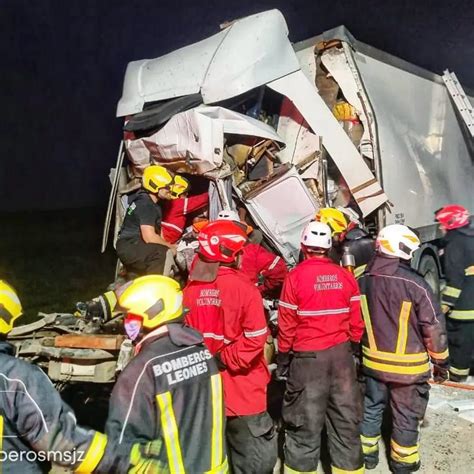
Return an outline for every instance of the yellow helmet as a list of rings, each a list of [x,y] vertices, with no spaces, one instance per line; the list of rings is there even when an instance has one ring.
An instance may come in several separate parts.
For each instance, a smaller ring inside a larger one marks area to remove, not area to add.
[[[171,194],[173,199],[175,199],[179,198],[182,194],[188,190],[189,186],[189,181],[180,175],[176,175],[170,188]]]
[[[347,229],[348,225],[347,220],[344,214],[340,210],[333,208],[321,208],[315,216],[315,220],[329,225],[332,230],[332,235],[338,234],[343,232]]]
[[[151,165],[145,168],[142,179],[143,188],[152,193],[157,193],[161,188],[169,187],[173,181],[173,176],[167,169],[162,166],[158,165]]]
[[[131,314],[139,316],[143,318],[143,327],[149,329],[154,329],[182,315],[183,311],[182,300],[183,302],[183,294],[179,285],[176,281],[168,277],[160,275],[148,275],[136,279],[124,285],[117,290],[119,308]]]
[[[8,334],[13,328],[14,321],[22,314],[22,308],[21,303],[14,289],[4,281],[0,280],[0,334]]]

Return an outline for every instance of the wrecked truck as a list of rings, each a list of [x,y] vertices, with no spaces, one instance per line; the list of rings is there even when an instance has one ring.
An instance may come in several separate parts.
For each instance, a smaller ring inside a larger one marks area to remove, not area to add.
[[[474,209],[473,139],[441,77],[355,40],[343,26],[296,44],[290,44],[286,23],[280,11],[272,10],[225,24],[216,35],[156,59],[133,61],[127,67],[117,116],[124,119],[124,131],[115,165],[110,174],[112,185],[101,250],[105,250],[111,233],[115,242],[128,202],[128,196],[139,188],[142,170],[152,162],[188,176],[195,190],[208,189],[210,199],[209,216],[213,220],[222,208],[245,207],[251,224],[262,232],[264,244],[283,257],[290,267],[298,261],[300,231],[321,206],[340,206],[353,211],[374,235],[381,226],[393,223],[407,224],[419,232],[423,245],[412,262],[436,291],[439,286],[441,267],[438,255],[438,228],[433,222],[433,211],[451,201]],[[77,384],[111,385],[130,351],[117,328],[64,315],[48,315],[37,324],[11,334],[19,355],[40,364],[58,386]]]
[[[441,77],[358,41],[343,26],[291,45],[283,15],[275,9],[223,24],[220,33],[155,59],[133,61],[127,65],[122,93],[116,116],[124,118],[124,133],[115,168],[111,170],[112,187],[104,232],[102,251],[106,247],[114,212],[113,236],[115,242],[127,205],[127,195],[139,188],[142,170],[150,163],[160,164],[178,172],[209,180],[210,207],[208,216],[213,220],[221,208],[245,207],[253,225],[263,232],[264,243],[283,257],[290,267],[297,262],[301,229],[321,206],[340,206],[353,210],[373,234],[384,225],[398,223],[410,226],[418,232],[423,244],[412,264],[438,290],[441,271],[437,243],[440,236],[432,213],[447,202],[456,202],[474,209],[473,139]]]

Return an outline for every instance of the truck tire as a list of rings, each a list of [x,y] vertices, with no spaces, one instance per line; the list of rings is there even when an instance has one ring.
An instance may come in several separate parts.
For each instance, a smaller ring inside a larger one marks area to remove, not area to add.
[[[418,272],[421,274],[432,289],[437,298],[439,297],[440,291],[440,277],[437,264],[435,258],[429,254],[424,254],[421,258],[418,268]]]

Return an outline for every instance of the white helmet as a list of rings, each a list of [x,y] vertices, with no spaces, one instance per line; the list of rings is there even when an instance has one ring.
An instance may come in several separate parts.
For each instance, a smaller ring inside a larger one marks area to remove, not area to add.
[[[319,248],[326,249],[330,249],[332,245],[332,232],[331,228],[327,224],[320,222],[313,221],[308,223],[302,233],[300,243],[306,247]]]
[[[219,212],[216,220],[227,220],[240,222],[240,218],[238,213],[237,211],[232,209],[228,210],[223,209]]]
[[[376,241],[376,247],[380,253],[390,256],[408,260],[412,258],[413,253],[420,247],[421,243],[416,234],[406,226],[402,225],[395,224],[384,227],[378,234]]]

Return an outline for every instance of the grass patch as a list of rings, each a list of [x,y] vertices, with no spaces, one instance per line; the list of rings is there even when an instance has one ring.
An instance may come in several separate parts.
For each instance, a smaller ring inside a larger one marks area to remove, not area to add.
[[[101,293],[114,278],[116,259],[114,250],[110,247],[104,255],[100,251],[104,213],[102,209],[87,209],[36,212],[1,213],[2,231],[0,237],[0,277],[14,286],[20,296],[25,314],[18,322],[25,323],[34,320],[39,312],[73,312],[75,302],[89,299]]]

